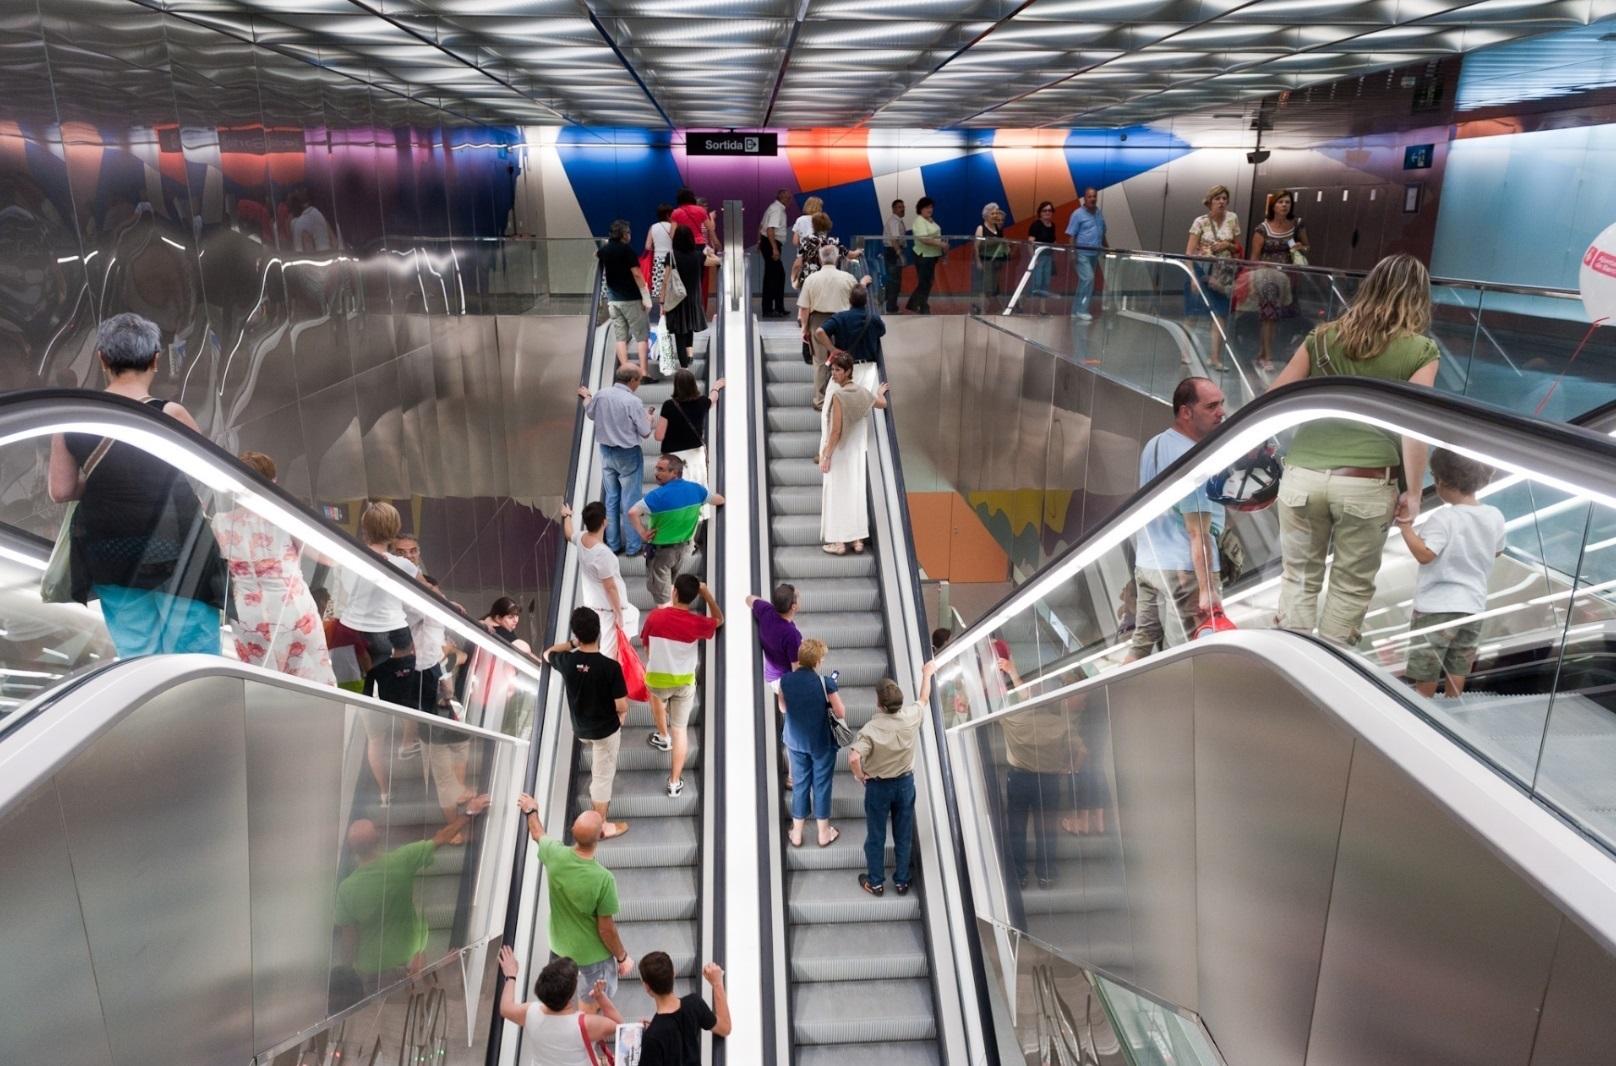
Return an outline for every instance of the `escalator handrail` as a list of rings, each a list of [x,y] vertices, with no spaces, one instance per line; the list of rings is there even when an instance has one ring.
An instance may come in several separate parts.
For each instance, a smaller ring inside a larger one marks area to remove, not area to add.
[[[205,474],[213,474],[226,488],[246,490],[281,508],[321,537],[327,537],[338,545],[341,565],[365,576],[371,583],[389,589],[417,609],[425,611],[476,648],[498,658],[532,678],[541,676],[537,663],[465,618],[444,596],[408,574],[382,561],[352,533],[311,508],[277,483],[266,479],[209,438],[135,400],[102,391],[51,387],[0,393],[0,445],[26,439],[44,439],[54,432],[98,432],[97,428],[76,429],[82,422],[91,421],[115,439],[120,430],[148,436],[198,462],[199,472],[181,470],[206,482]],[[175,465],[169,456],[156,456]]]
[[[916,640],[922,662],[930,658],[933,652],[920,579],[920,569],[894,413],[890,401],[882,421],[893,474],[892,496],[904,539],[908,585],[915,608]],[[970,879],[963,874],[968,868],[961,818],[943,722],[940,697],[934,686],[928,708],[931,728],[939,755],[948,833],[954,854],[955,870],[960,872],[958,889],[965,914],[976,914]],[[993,1013],[985,961],[979,937],[968,937],[972,978],[985,1048],[992,1061],[997,1061],[997,1044],[993,1034]],[[884,352],[877,352],[877,365],[882,382],[889,382]]]
[[[522,792],[537,796],[536,781],[540,752],[539,739],[544,728],[554,670],[542,670],[535,699],[535,712],[527,760],[523,773]],[[502,945],[516,944],[524,883],[528,837],[519,831],[512,868],[512,882],[506,909]],[[578,388],[587,388],[591,383],[595,360],[596,334],[602,327],[597,324],[604,268],[597,264],[593,276],[590,304]],[[498,972],[491,1005],[492,1016],[486,1060],[487,1066],[498,1066],[505,1027],[499,1010],[505,976]],[[578,480],[586,416],[581,406],[576,411],[569,449],[569,463],[563,491],[570,494]],[[541,641],[559,632],[562,607],[561,597],[553,587]],[[561,534],[558,520],[552,524],[557,533],[557,543],[552,554],[552,573],[559,575],[564,567],[569,544]],[[579,500],[577,509],[581,513],[583,501]]]
[[[712,863],[712,898],[704,900],[698,917],[711,923],[712,959],[725,960],[726,923],[719,918],[725,913],[726,868],[725,849],[715,845],[712,855],[703,855],[698,870]],[[707,641],[712,664],[709,681],[704,685],[704,724],[710,720],[713,742],[710,751],[720,754],[725,750],[725,715],[717,713],[726,684],[726,658],[722,640]],[[733,277],[727,277],[726,263],[715,273],[714,316],[707,354],[707,378],[709,383],[724,378],[726,362],[724,312],[726,293],[736,290]],[[705,563],[715,600],[727,603],[727,568],[723,563],[728,536],[728,511],[723,507],[714,508],[709,524]],[[727,804],[716,800],[723,797],[726,784],[726,762],[721,754],[707,759],[705,764],[704,799],[711,796],[712,825],[703,832],[701,840],[723,841]],[[726,462],[723,441],[723,419],[709,415],[707,448],[710,491],[725,495]],[[712,1041],[712,1062],[721,1066],[725,1061],[725,1045],[719,1041]],[[732,237],[726,232],[726,245]]]
[[[1121,542],[1118,530],[1135,523],[1138,510],[1233,436],[1249,434],[1254,426],[1330,406],[1319,418],[1355,414],[1435,438],[1486,442],[1476,449],[1570,487],[1570,491],[1602,494],[1616,506],[1616,440],[1576,426],[1529,418],[1498,407],[1397,382],[1332,376],[1305,379],[1259,397],[1229,416],[1223,424],[1131,495],[1102,523],[1026,579],[948,645],[938,657],[939,664],[951,661],[1044,594],[1045,586],[1076,571],[1085,558]]]

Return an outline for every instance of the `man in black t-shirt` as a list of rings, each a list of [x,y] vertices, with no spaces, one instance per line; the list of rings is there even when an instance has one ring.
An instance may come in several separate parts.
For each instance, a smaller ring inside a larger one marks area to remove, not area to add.
[[[651,299],[649,286],[640,266],[639,257],[630,244],[630,229],[628,221],[619,219],[611,223],[609,239],[597,251],[597,258],[602,266],[609,316],[615,339],[618,367],[629,365],[628,346],[630,341],[635,343],[638,362],[642,375],[648,374],[648,342]]]
[[[732,1029],[722,969],[715,963],[707,963],[701,972],[712,988],[713,1005],[710,1009],[698,991],[682,997],[674,996],[674,966],[666,952],[657,951],[646,954],[640,961],[641,982],[654,1000],[656,1012],[643,1032],[640,1066],[701,1066],[701,1030],[710,1030],[717,1037],[726,1037]]]
[[[620,665],[599,652],[600,617],[592,608],[580,607],[573,612],[570,622],[573,639],[547,649],[543,660],[560,674],[565,684],[576,737],[592,749],[591,773],[589,790],[592,807],[603,819],[602,840],[625,834],[629,825],[606,820],[617,764],[622,725],[628,713],[627,687]]]

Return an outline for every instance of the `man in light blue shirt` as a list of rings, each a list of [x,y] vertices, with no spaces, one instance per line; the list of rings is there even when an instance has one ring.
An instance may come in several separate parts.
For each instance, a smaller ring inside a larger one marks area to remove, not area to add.
[[[642,375],[638,365],[629,363],[616,368],[613,386],[594,396],[583,386],[578,391],[586,415],[594,421],[602,464],[602,486],[606,511],[605,544],[614,553],[639,554],[643,546],[640,536],[628,518],[629,511],[641,499],[643,492],[643,459],[641,441],[651,435],[654,411],[642,404],[636,394]]]
[[[1194,492],[1160,514],[1135,536],[1136,623],[1127,661],[1143,658],[1159,647],[1166,648],[1189,641],[1202,618],[1207,618],[1220,603],[1217,537],[1225,522],[1224,506],[1209,499],[1203,482]],[[1189,377],[1178,383],[1173,395],[1174,425],[1145,443],[1140,458],[1140,485],[1146,485],[1223,422],[1225,397],[1219,386],[1206,377]]]
[[[1076,297],[1074,303],[1074,316],[1083,321],[1093,320],[1089,310],[1093,295],[1095,274],[1099,253],[1097,249],[1109,247],[1106,238],[1106,224],[1103,214],[1098,207],[1098,196],[1096,188],[1088,187],[1084,189],[1082,205],[1071,216],[1065,232],[1074,245],[1074,260],[1078,280]]]

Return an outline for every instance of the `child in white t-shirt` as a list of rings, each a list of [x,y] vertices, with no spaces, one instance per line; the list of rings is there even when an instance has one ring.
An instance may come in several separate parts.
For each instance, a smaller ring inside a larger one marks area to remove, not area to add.
[[[1407,548],[1420,565],[1410,626],[1412,632],[1405,674],[1422,696],[1434,697],[1442,678],[1446,676],[1448,697],[1461,695],[1479,643],[1483,621],[1475,616],[1485,610],[1493,562],[1506,546],[1505,516],[1495,507],[1478,503],[1475,494],[1490,481],[1494,471],[1483,463],[1439,448],[1430,455],[1430,467],[1439,497],[1448,505],[1430,514],[1417,533],[1409,521],[1397,522]]]

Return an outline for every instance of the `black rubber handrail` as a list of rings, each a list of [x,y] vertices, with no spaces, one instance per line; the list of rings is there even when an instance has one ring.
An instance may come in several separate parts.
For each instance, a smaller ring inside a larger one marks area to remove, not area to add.
[[[884,423],[886,441],[890,451],[895,482],[888,493],[889,505],[898,508],[904,538],[908,580],[915,609],[917,632],[923,662],[932,656],[930,633],[919,575],[920,571],[893,408],[890,399]],[[939,754],[949,832],[954,853],[963,910],[968,916],[976,913],[969,877],[964,873],[968,868],[953,773],[949,759],[939,693],[933,690],[930,701],[930,722]],[[993,1038],[993,1015],[985,962],[979,938],[972,936],[969,940],[972,975],[983,1032],[987,1063],[999,1064],[997,1043]],[[877,363],[882,382],[888,381],[885,355],[878,352]]]
[[[535,795],[540,743],[553,670],[544,670],[539,680],[527,764],[524,770],[522,792]],[[502,944],[514,945],[524,886],[524,871],[528,839],[525,825],[520,829],[516,843],[511,886],[508,898]],[[578,387],[588,388],[593,364],[603,269],[597,264],[593,280],[588,324]],[[499,1007],[505,979],[502,973],[496,973],[486,1066],[498,1066],[504,1029]],[[586,414],[578,407],[569,448],[569,461],[564,493],[570,494],[576,482],[582,457],[580,453]],[[562,606],[558,584],[553,582],[542,640],[559,631]],[[555,523],[558,542],[553,553],[552,574],[560,575],[565,566],[568,543],[559,533],[560,521]]]
[[[713,862],[713,900],[698,913],[713,916],[712,939],[713,959],[723,965],[726,958],[726,924],[723,920],[727,863],[723,841],[726,822],[725,785],[725,715],[714,711],[721,703],[727,675],[723,640],[712,641],[713,675],[705,689],[707,696],[705,713],[713,714],[713,755],[708,757],[707,786],[715,800],[711,806],[714,816],[711,837],[715,844],[712,854],[701,859]],[[727,602],[727,569],[723,564],[727,540],[728,508],[714,508],[706,550],[706,567],[713,580],[713,595],[720,604]],[[717,271],[714,295],[716,315],[708,348],[708,384],[725,377],[725,292],[727,272],[722,267]],[[711,490],[723,496],[726,489],[726,467],[723,444],[723,418],[710,413],[707,451]],[[720,1066],[726,1061],[726,1042],[717,1039],[711,1043],[713,1064]]]

